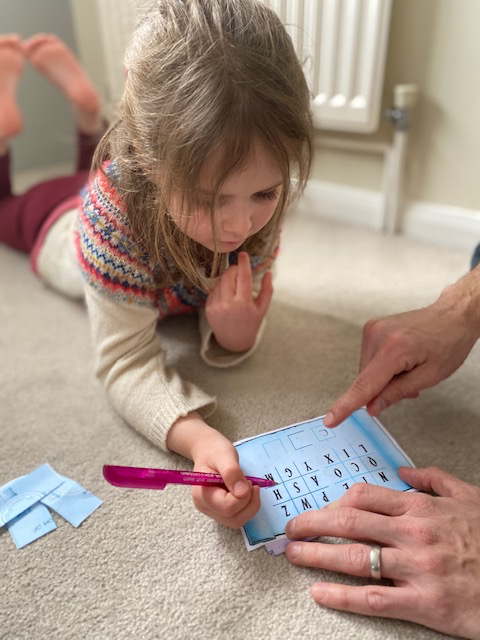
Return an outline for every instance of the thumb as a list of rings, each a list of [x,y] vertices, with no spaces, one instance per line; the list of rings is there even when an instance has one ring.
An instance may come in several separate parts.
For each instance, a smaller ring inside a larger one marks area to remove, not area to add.
[[[367,408],[372,415],[376,415],[388,407],[404,399],[417,397],[420,391],[434,384],[431,380],[431,375],[426,367],[421,366],[415,368],[410,371],[395,375],[380,393],[368,403]]]
[[[265,315],[268,309],[273,294],[272,273],[268,271],[263,277],[260,291],[255,301],[258,310],[264,315]]]
[[[420,468],[400,467],[398,471],[400,478],[418,490],[426,492],[433,492],[442,497],[457,497],[464,496],[466,491],[471,486],[456,477],[437,467]]]
[[[236,498],[241,498],[247,495],[251,488],[251,482],[247,480],[237,460],[230,459],[222,461],[222,463],[218,464],[218,470],[229,492],[231,492]]]

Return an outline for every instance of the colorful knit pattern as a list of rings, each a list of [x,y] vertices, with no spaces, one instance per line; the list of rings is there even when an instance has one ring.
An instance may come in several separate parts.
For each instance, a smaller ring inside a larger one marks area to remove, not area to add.
[[[130,228],[122,200],[108,178],[108,174],[115,169],[111,165],[105,175],[99,170],[87,188],[83,205],[79,211],[76,238],[78,260],[84,277],[88,283],[98,291],[119,301],[157,308],[161,318],[171,315],[191,313],[205,304],[207,295],[199,288],[180,283],[167,287],[160,287],[156,282],[155,265],[142,245],[136,241]],[[278,252],[278,246],[273,255],[267,259],[256,256],[251,257],[252,270],[256,273],[268,270]],[[236,254],[232,253],[229,257],[230,264],[235,264],[237,260]]]

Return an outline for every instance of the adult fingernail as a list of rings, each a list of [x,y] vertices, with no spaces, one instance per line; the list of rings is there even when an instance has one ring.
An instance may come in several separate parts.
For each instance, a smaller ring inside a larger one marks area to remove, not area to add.
[[[334,419],[332,412],[328,411],[323,420],[325,426],[330,426]]]
[[[248,487],[247,483],[243,481],[238,481],[234,486],[234,494],[238,496],[242,496],[243,495],[247,492],[248,488]]]
[[[290,543],[287,548],[288,550],[288,554],[289,558],[294,559],[295,559],[300,555],[301,551],[301,545],[296,543]]]
[[[312,585],[311,589],[311,593],[313,598],[318,601],[318,600],[322,599],[323,595],[325,591],[322,585],[317,583],[316,583]]]
[[[286,526],[285,532],[287,536],[287,537],[292,538],[294,537],[295,524],[294,521],[289,521]]]

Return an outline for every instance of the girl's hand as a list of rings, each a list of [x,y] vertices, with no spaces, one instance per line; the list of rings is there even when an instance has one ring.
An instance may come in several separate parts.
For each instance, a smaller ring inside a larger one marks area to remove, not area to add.
[[[260,507],[260,488],[251,484],[245,477],[239,465],[237,452],[229,440],[215,430],[208,439],[196,444],[193,454],[194,466],[195,471],[214,473],[220,473],[228,490],[218,487],[205,487],[195,486],[192,490],[192,496],[194,504],[199,511],[215,520],[221,524],[234,529],[241,527],[256,514]]]
[[[262,281],[261,289],[258,296],[254,297],[252,274],[249,256],[246,252],[240,252],[238,259],[238,264],[230,266],[222,275],[215,287],[209,295],[206,304],[206,317],[218,343],[224,348],[233,352],[239,352],[246,351],[254,345],[258,331],[267,312],[273,292],[271,272],[266,273]]]
[[[254,516],[260,508],[260,488],[247,481],[239,465],[237,451],[229,440],[206,423],[197,412],[193,411],[178,419],[171,428],[167,437],[167,448],[194,461],[194,471],[220,474],[228,490],[218,487],[193,487],[192,492],[193,501],[197,509],[222,524],[231,528],[239,528]]]

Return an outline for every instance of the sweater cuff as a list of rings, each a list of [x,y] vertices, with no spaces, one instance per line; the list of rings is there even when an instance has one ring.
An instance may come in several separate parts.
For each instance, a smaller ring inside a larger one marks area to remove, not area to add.
[[[163,450],[168,451],[166,443],[168,434],[171,428],[178,419],[185,416],[194,411],[198,412],[201,417],[205,418],[212,414],[216,408],[216,401],[215,397],[210,396],[194,386],[184,382],[184,388],[181,392],[185,395],[180,402],[179,397],[173,398],[170,394],[159,400],[160,408],[154,417],[150,428],[145,434],[152,442]]]
[[[219,345],[214,336],[212,329],[208,326],[205,315],[200,315],[201,346],[200,353],[203,360],[211,366],[218,368],[227,368],[238,364],[246,359],[258,348],[264,332],[266,324],[266,320],[264,318],[257,334],[255,342],[251,348],[246,351],[240,352],[232,352],[225,349]]]

